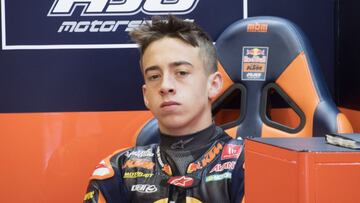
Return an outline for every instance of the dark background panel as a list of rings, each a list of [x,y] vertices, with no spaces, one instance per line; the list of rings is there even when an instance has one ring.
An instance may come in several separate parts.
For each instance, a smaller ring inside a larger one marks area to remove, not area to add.
[[[142,78],[138,63],[138,53],[137,49],[96,49],[91,50],[40,50],[4,51],[0,52],[1,65],[0,70],[0,112],[25,112],[70,111],[98,111],[121,110],[133,110],[144,109],[141,93]]]
[[[6,3],[6,15],[7,41],[9,45],[24,45],[69,44],[94,44],[131,43],[130,39],[124,31],[127,25],[120,25],[116,32],[110,32],[106,33],[94,32],[75,33],[65,32],[59,33],[57,32],[63,21],[87,21],[92,22],[95,20],[101,21],[142,20],[148,20],[150,16],[142,12],[131,15],[103,16],[80,16],[85,6],[77,6],[71,16],[65,16],[61,17],[55,16],[47,16],[48,13],[55,0],[45,1],[35,1],[35,2],[23,0],[14,1],[10,0],[4,0]],[[195,21],[215,38],[230,24],[236,20],[243,18],[243,12],[242,1],[236,0],[229,0],[223,3],[215,0],[199,0],[194,10],[187,14],[177,15],[183,18],[195,19]]]
[[[338,30],[337,47],[336,78],[336,85],[337,101],[340,106],[360,110],[360,65],[359,61],[360,57],[360,21],[359,23],[360,15],[359,11],[360,9],[360,2],[356,0],[338,0],[337,20]]]
[[[51,50],[0,50],[0,113],[35,112],[99,111],[114,111],[141,110],[145,109],[143,102],[141,88],[143,81],[139,67],[139,55],[136,48],[131,48],[119,49],[73,49]],[[120,16],[79,16],[83,8],[77,7],[72,16],[64,17],[47,17],[47,13],[55,0],[30,2],[26,0],[13,1],[5,0],[6,4],[6,11],[7,45],[58,45],[81,44],[112,44],[131,43],[128,33],[124,31],[124,27],[113,33],[56,33],[59,27],[63,21],[104,20],[147,20],[151,17],[141,12],[134,15]],[[225,3],[214,0],[200,0],[195,9],[190,13],[179,17],[193,19],[211,35],[214,40],[231,23],[243,17],[242,1],[230,0]]]

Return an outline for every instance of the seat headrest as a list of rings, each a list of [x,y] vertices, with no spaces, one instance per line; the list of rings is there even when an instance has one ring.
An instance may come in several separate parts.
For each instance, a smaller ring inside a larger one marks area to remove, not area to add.
[[[264,81],[275,81],[288,65],[303,51],[310,51],[306,49],[308,43],[303,34],[297,26],[288,20],[276,17],[254,17],[238,21],[229,26],[220,36],[216,42],[216,46],[220,63],[226,70],[232,81],[236,83],[241,81],[244,84],[255,81],[259,82]],[[271,67],[271,71],[267,71],[268,67]]]
[[[158,123],[157,119],[153,118],[151,118],[141,129],[138,133],[136,141],[136,146],[143,146],[156,143],[159,143],[160,139],[160,132],[158,127]]]
[[[219,59],[220,72],[225,76],[225,87],[222,94],[214,103],[214,108],[218,109],[225,97],[236,84],[242,84],[242,96],[240,116],[237,120],[224,126],[227,128],[237,127],[235,136],[270,136],[274,135],[301,136],[321,135],[325,132],[337,132],[337,118],[339,111],[334,103],[326,85],[323,75],[307,39],[304,33],[293,23],[283,18],[266,16],[253,17],[237,21],[231,25],[221,34],[216,42],[216,47]],[[273,121],[268,115],[267,97],[271,96],[271,91],[276,91],[287,102],[300,118],[300,123],[296,128],[288,127]]]

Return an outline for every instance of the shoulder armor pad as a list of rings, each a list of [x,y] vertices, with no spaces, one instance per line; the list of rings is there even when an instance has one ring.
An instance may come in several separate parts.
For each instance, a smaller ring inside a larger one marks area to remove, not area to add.
[[[114,172],[113,166],[111,164],[110,159],[115,156],[118,156],[122,154],[126,153],[127,150],[123,149],[121,149],[114,152],[114,153],[102,160],[100,162],[95,168],[90,178],[90,180],[102,180],[107,179],[114,176],[115,173]]]

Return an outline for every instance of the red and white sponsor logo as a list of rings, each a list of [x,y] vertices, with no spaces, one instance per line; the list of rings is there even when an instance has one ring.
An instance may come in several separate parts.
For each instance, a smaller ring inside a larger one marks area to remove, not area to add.
[[[234,169],[236,162],[234,161],[230,161],[232,162],[226,162],[222,164],[217,164],[211,169],[210,173],[217,172],[222,172],[224,170],[230,170]]]
[[[169,184],[182,187],[189,187],[193,185],[194,181],[195,180],[191,177],[185,176],[173,176],[175,177],[171,177],[168,181]]]
[[[238,158],[240,155],[242,150],[242,146],[241,145],[227,144],[224,147],[224,148],[221,155],[221,160],[236,158]]]

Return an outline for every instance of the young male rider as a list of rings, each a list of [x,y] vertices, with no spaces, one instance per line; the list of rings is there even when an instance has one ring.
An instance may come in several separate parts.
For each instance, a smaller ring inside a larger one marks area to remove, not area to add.
[[[240,202],[243,196],[243,164],[242,141],[230,138],[221,128],[215,126],[212,121],[211,102],[220,91],[222,84],[222,78],[217,69],[217,61],[216,52],[211,39],[198,26],[193,23],[170,16],[165,20],[156,17],[152,19],[152,23],[146,24],[131,32],[130,36],[139,46],[141,56],[140,63],[145,82],[142,89],[145,104],[158,121],[160,135],[160,143],[147,146],[140,146],[116,153],[103,160],[94,172],[84,199],[85,202],[178,202],[202,202],[211,203]]]

